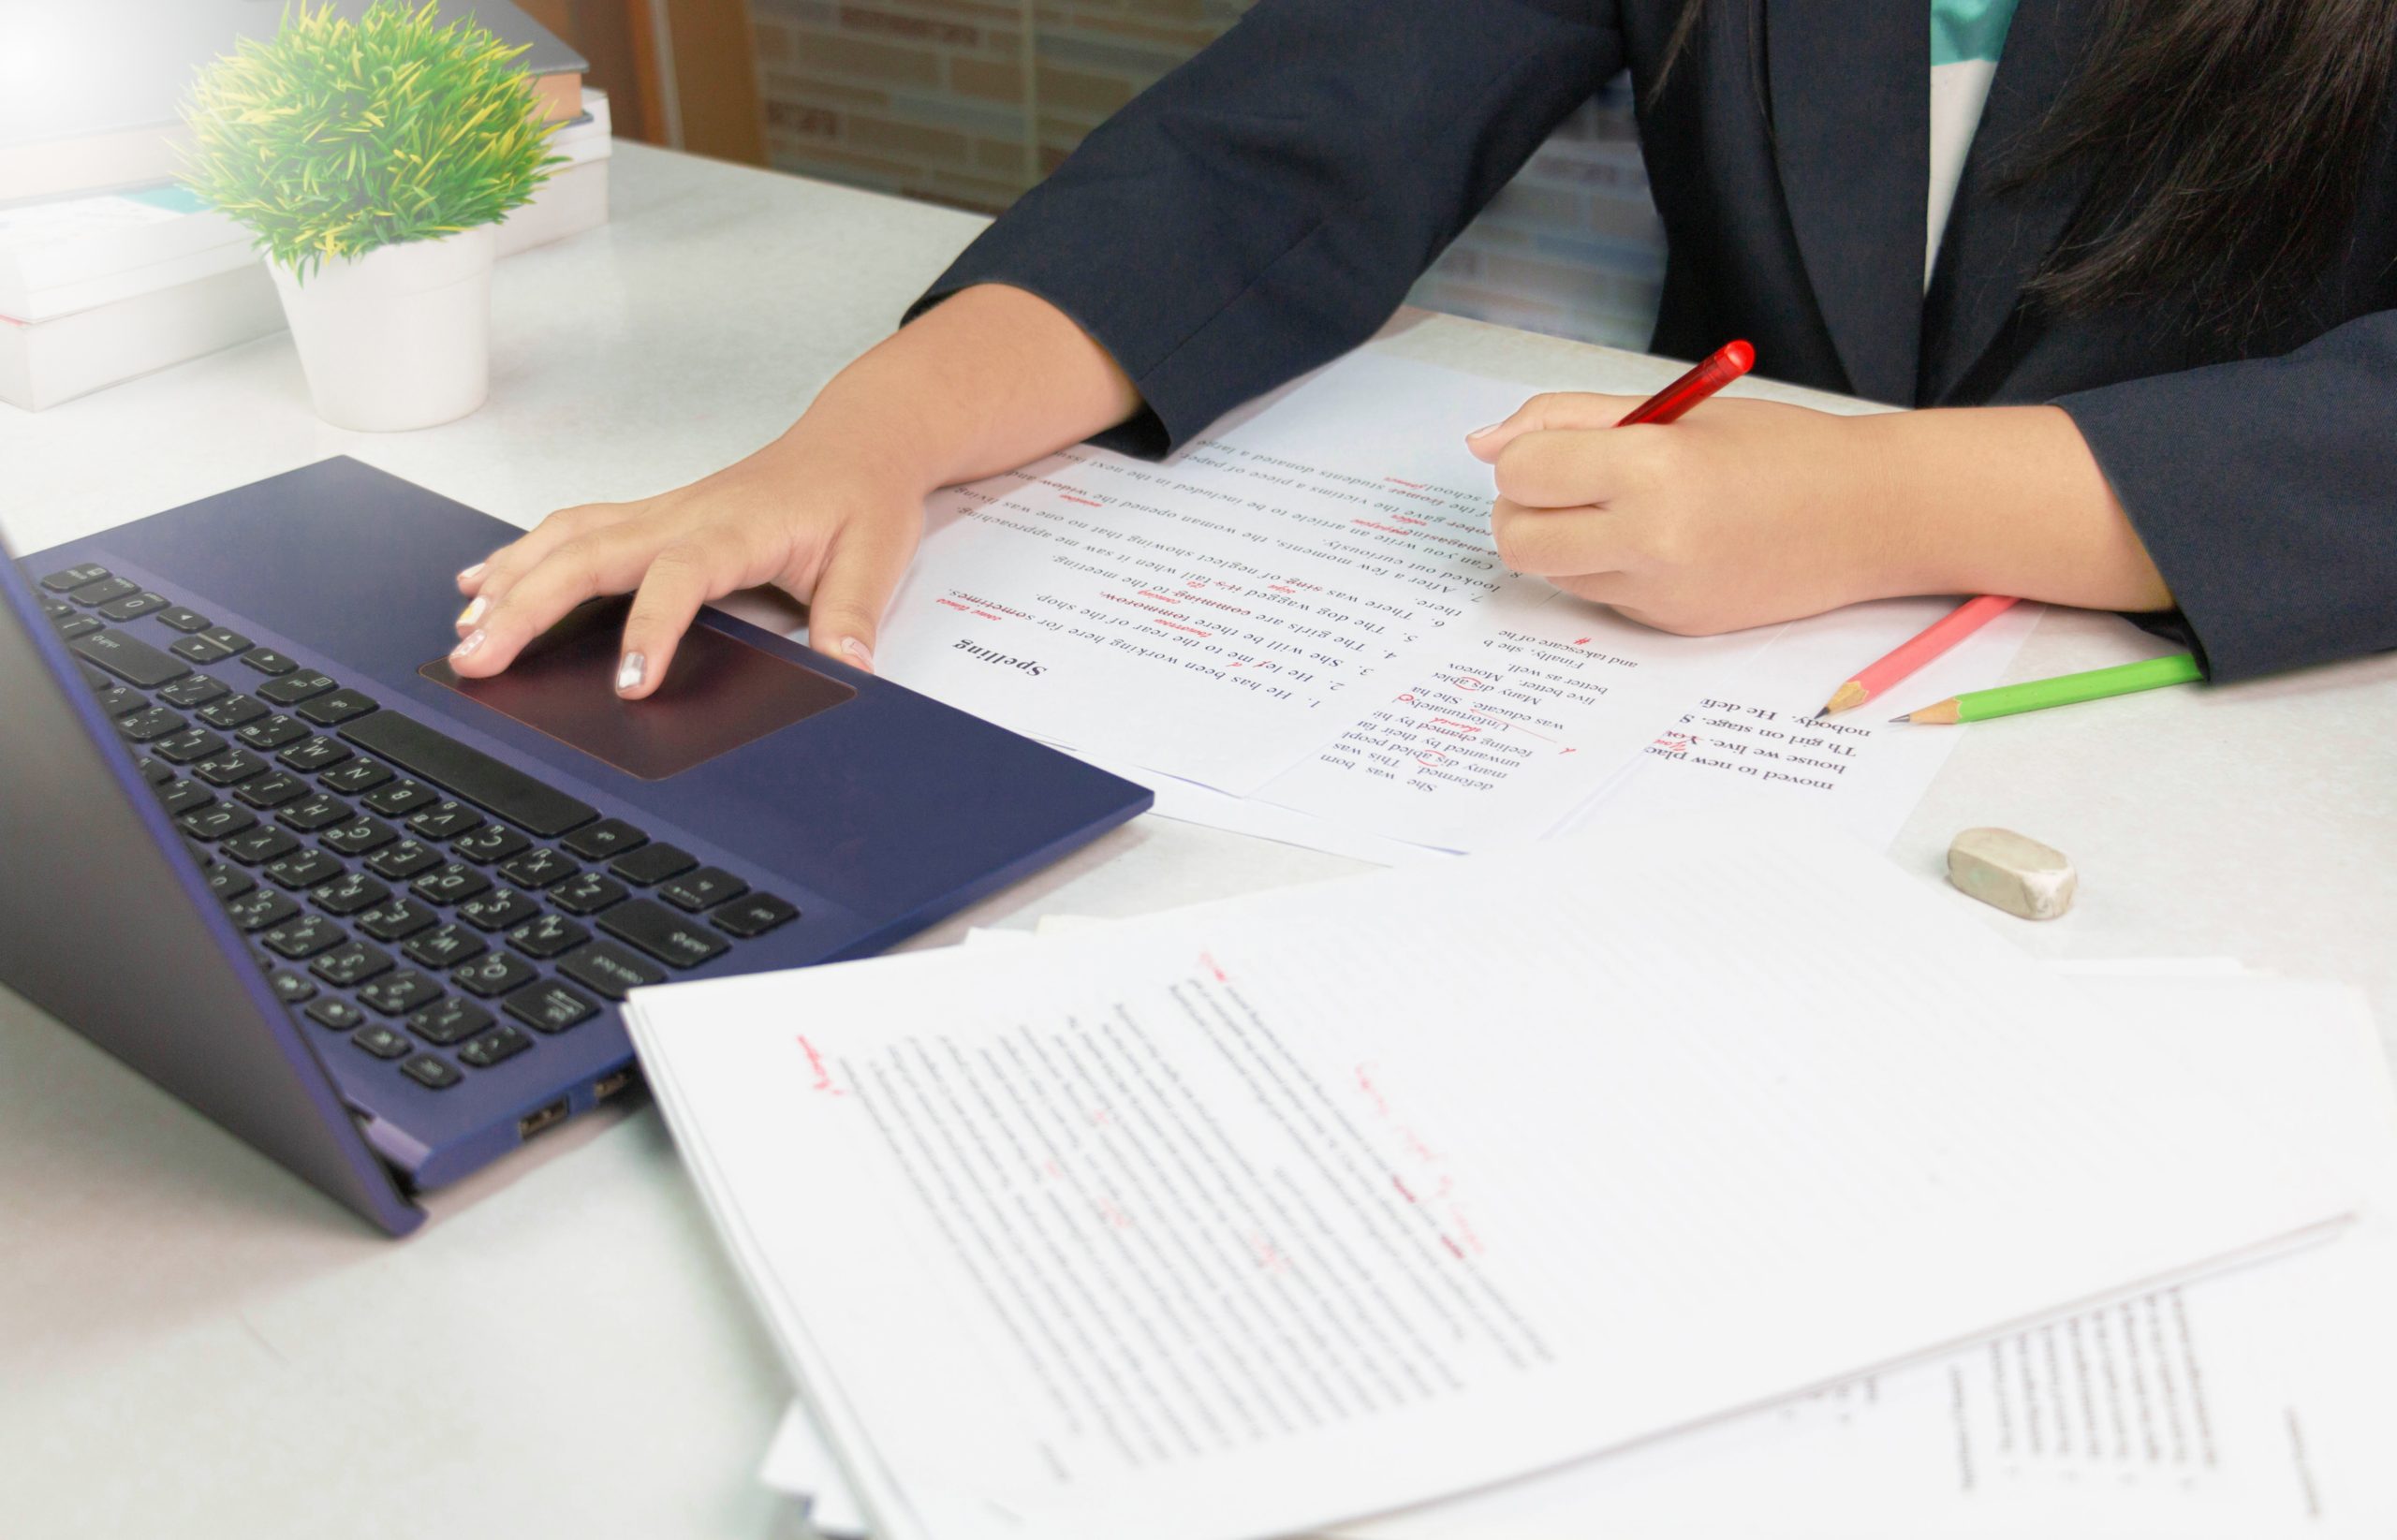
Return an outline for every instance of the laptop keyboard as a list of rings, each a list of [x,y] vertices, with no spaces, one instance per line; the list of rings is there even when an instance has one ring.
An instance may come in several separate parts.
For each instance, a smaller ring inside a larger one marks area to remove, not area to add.
[[[795,905],[587,803],[94,563],[41,577],[42,604],[172,820],[199,856],[210,887],[251,945],[276,994],[309,1023],[430,1091],[445,1090],[590,1021],[633,988],[663,982],[800,917]]]

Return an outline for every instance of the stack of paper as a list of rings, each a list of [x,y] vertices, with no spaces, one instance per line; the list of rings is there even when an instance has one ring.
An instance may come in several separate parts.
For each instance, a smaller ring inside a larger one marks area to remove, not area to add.
[[[1696,639],[1649,630],[1504,567],[1491,538],[1492,473],[1463,447],[1467,429],[1508,416],[1531,390],[1365,349],[1231,417],[1163,465],[1086,447],[934,498],[920,556],[892,601],[877,648],[878,667],[893,680],[1156,786],[1164,813],[1389,863],[1539,839],[1571,823],[1610,790],[1637,799],[1766,801],[1827,818],[1878,844],[1892,836],[1959,735],[1889,726],[1885,709],[1816,723],[1812,714],[1839,682],[1945,611],[1952,600],[1890,601],[1765,631]],[[2037,617],[2026,605],[2004,617],[1911,682],[1907,699],[1919,705],[1995,680]],[[1557,387],[1645,394],[1672,366],[1612,354]],[[1869,411],[1867,404],[1743,381],[1735,393],[1796,394],[1825,410]]]
[[[1305,888],[1047,939],[636,992],[634,1036],[692,1170],[875,1533],[891,1540],[1007,1533],[1199,1539],[1295,1533],[1486,1488],[1669,1431],[1840,1384],[2037,1320],[2105,1308],[2326,1230],[2356,1205],[2307,1142],[2258,1117],[2160,1031],[2116,1020],[1853,846],[1741,826],[1614,831],[1606,842]]]

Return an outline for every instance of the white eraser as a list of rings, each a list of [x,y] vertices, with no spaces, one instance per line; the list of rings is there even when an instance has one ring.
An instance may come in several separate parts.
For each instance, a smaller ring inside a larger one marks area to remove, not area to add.
[[[2063,853],[2025,836],[2003,829],[1978,828],[1962,831],[1951,843],[1946,862],[1950,884],[1969,896],[2025,919],[2043,920],[2060,917],[2070,909],[2077,888],[2077,872]]]

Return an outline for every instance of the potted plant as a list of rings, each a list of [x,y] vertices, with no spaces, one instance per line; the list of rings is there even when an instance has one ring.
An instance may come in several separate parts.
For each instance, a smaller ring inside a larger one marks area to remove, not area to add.
[[[437,24],[434,5],[377,0],[354,22],[303,2],[271,39],[249,39],[202,70],[185,114],[191,132],[184,180],[202,199],[251,229],[269,258],[318,416],[340,427],[385,432],[430,426],[471,413],[487,396],[493,225],[527,200],[555,163],[529,79],[512,64],[516,51],[472,23]]]

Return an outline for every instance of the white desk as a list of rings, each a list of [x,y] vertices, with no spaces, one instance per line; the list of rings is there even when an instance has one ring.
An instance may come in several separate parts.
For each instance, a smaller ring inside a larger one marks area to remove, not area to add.
[[[436,1222],[406,1243],[390,1244],[11,995],[0,993],[0,1528],[28,1540],[78,1535],[745,1537],[797,1531],[751,1474],[787,1393],[778,1366],[718,1254],[654,1111],[572,1126],[435,1203]],[[611,227],[503,263],[496,277],[493,401],[466,421],[404,436],[351,435],[313,418],[287,338],[270,339],[33,417],[0,406],[0,528],[28,550],[336,453],[347,453],[524,524],[556,506],[658,491],[709,471],[780,430],[838,366],[877,338],[979,224],[969,216],[623,144],[616,152]],[[1966,905],[2034,952],[2073,956],[2237,954],[2255,965],[2361,984],[2397,1033],[2397,656],[2228,690],[2172,690],[1972,730],[1892,851],[1936,902]],[[1122,915],[1354,870],[1346,859],[1148,818],[922,938],[941,945],[970,924],[1023,924],[1043,912]],[[1971,906],[1936,881],[1948,836],[1982,822],[2019,827],[2072,853],[2084,873],[2079,910],[2037,928]],[[1438,318],[1379,345],[1508,378],[1572,356],[1580,345]],[[2105,618],[2051,615],[2019,660],[2023,678],[2080,667]]]

